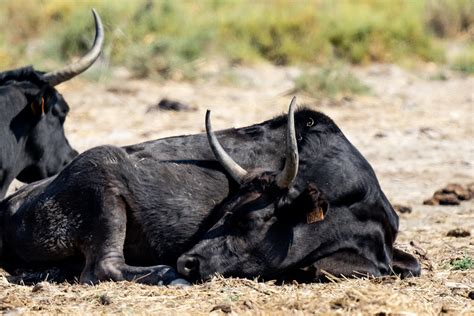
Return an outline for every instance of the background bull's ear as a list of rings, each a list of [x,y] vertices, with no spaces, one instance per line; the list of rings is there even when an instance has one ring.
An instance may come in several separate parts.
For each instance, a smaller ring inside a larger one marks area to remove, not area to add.
[[[45,112],[44,107],[44,97],[40,97],[42,98],[35,100],[32,104],[31,102],[31,107],[30,105],[32,111],[35,116],[40,116],[44,115]]]
[[[33,115],[37,117],[42,117],[45,113],[45,105],[46,91],[47,87],[45,86],[34,94],[29,96],[27,99],[28,99],[30,109]]]

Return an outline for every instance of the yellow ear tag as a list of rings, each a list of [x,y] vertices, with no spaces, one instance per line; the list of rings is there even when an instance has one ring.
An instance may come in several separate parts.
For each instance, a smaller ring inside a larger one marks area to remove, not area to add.
[[[320,221],[324,220],[324,213],[322,207],[319,206],[312,211],[308,213],[307,214],[307,223],[310,224]]]

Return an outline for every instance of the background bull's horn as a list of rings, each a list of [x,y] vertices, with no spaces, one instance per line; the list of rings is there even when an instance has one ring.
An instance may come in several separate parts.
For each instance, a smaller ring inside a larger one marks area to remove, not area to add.
[[[297,142],[296,135],[294,119],[294,109],[296,101],[296,97],[293,97],[289,107],[288,119],[287,132],[287,137],[286,160],[284,168],[280,174],[278,175],[276,179],[278,187],[282,188],[286,188],[290,187],[293,183],[297,175],[299,162]]]
[[[95,37],[94,42],[92,47],[87,54],[83,56],[80,60],[72,64],[68,65],[63,68],[56,71],[50,72],[43,75],[43,79],[49,83],[54,86],[70,79],[74,77],[88,69],[96,60],[99,56],[101,52],[103,44],[104,38],[104,32],[102,22],[99,16],[93,8],[92,11],[95,22]]]
[[[237,164],[226,152],[220,144],[217,138],[212,129],[210,119],[210,110],[207,110],[206,115],[206,131],[209,144],[213,152],[216,159],[225,169],[237,183],[241,184],[245,176],[247,175],[247,171]]]

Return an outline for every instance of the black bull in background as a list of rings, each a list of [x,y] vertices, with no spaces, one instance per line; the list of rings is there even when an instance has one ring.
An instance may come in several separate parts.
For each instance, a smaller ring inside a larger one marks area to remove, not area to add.
[[[322,278],[325,272],[338,276],[367,275],[381,276],[395,272],[403,276],[420,275],[420,265],[414,257],[393,247],[398,228],[398,218],[381,189],[370,165],[330,118],[321,113],[304,108],[294,112],[294,99],[287,117],[282,116],[248,127],[212,132],[208,114],[206,120],[207,134],[201,134],[166,138],[124,147],[102,146],[91,149],[78,156],[55,177],[25,186],[0,203],[2,245],[1,266],[10,273],[24,269],[39,271],[55,267],[57,281],[72,276],[79,277],[80,282],[91,283],[108,280],[130,280],[152,284],[186,283],[176,271],[190,281],[207,280],[215,273],[238,277],[283,278],[288,275],[298,275],[298,271],[311,271],[310,281]],[[31,274],[44,279],[46,273]]]
[[[100,55],[104,37],[102,24],[99,16],[93,11],[96,28],[95,41],[90,51],[78,61],[59,70],[47,73],[37,71],[31,66],[3,72],[0,73],[0,200],[4,197],[11,182],[16,178],[21,181],[28,183],[42,179],[57,173],[78,154],[71,148],[65,136],[63,124],[70,108],[61,94],[53,87],[76,76],[89,68]]]

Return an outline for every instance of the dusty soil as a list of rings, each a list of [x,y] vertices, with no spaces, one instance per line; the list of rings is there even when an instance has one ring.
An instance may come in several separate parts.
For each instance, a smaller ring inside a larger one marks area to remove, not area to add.
[[[126,282],[116,283],[107,282],[97,286],[45,284],[36,288],[9,284],[4,275],[0,276],[0,309],[8,313],[50,313],[87,314],[91,313],[146,314],[150,313],[187,314],[225,313],[270,314],[343,313],[388,315],[437,314],[441,313],[474,315],[474,302],[467,294],[474,290],[474,270],[461,271],[450,268],[449,261],[466,256],[474,257],[474,200],[463,202],[458,206],[430,206],[422,204],[436,190],[451,182],[466,184],[474,181],[474,78],[447,72],[448,80],[432,80],[438,70],[429,68],[413,73],[391,65],[375,65],[353,70],[373,89],[370,95],[330,100],[322,98],[317,100],[298,94],[298,104],[304,103],[331,116],[351,141],[365,156],[374,168],[384,191],[393,203],[412,207],[412,213],[400,214],[400,231],[397,242],[404,249],[418,256],[423,264],[423,277],[403,280],[393,277],[378,279],[335,280],[330,284],[290,285],[280,286],[246,280],[217,278],[205,284],[181,289],[140,285]],[[285,112],[289,103],[294,79],[301,70],[294,68],[276,68],[272,66],[260,66],[253,68],[237,68],[229,72],[209,67],[207,79],[193,83],[136,81],[119,76],[95,84],[77,79],[58,87],[72,107],[66,126],[66,132],[72,145],[81,151],[100,144],[124,145],[162,137],[204,131],[204,109],[212,109],[215,128],[237,127],[259,122]],[[147,111],[165,97],[188,104],[197,110],[189,112]],[[457,228],[467,230],[471,236],[457,238],[447,236],[448,231]]]

